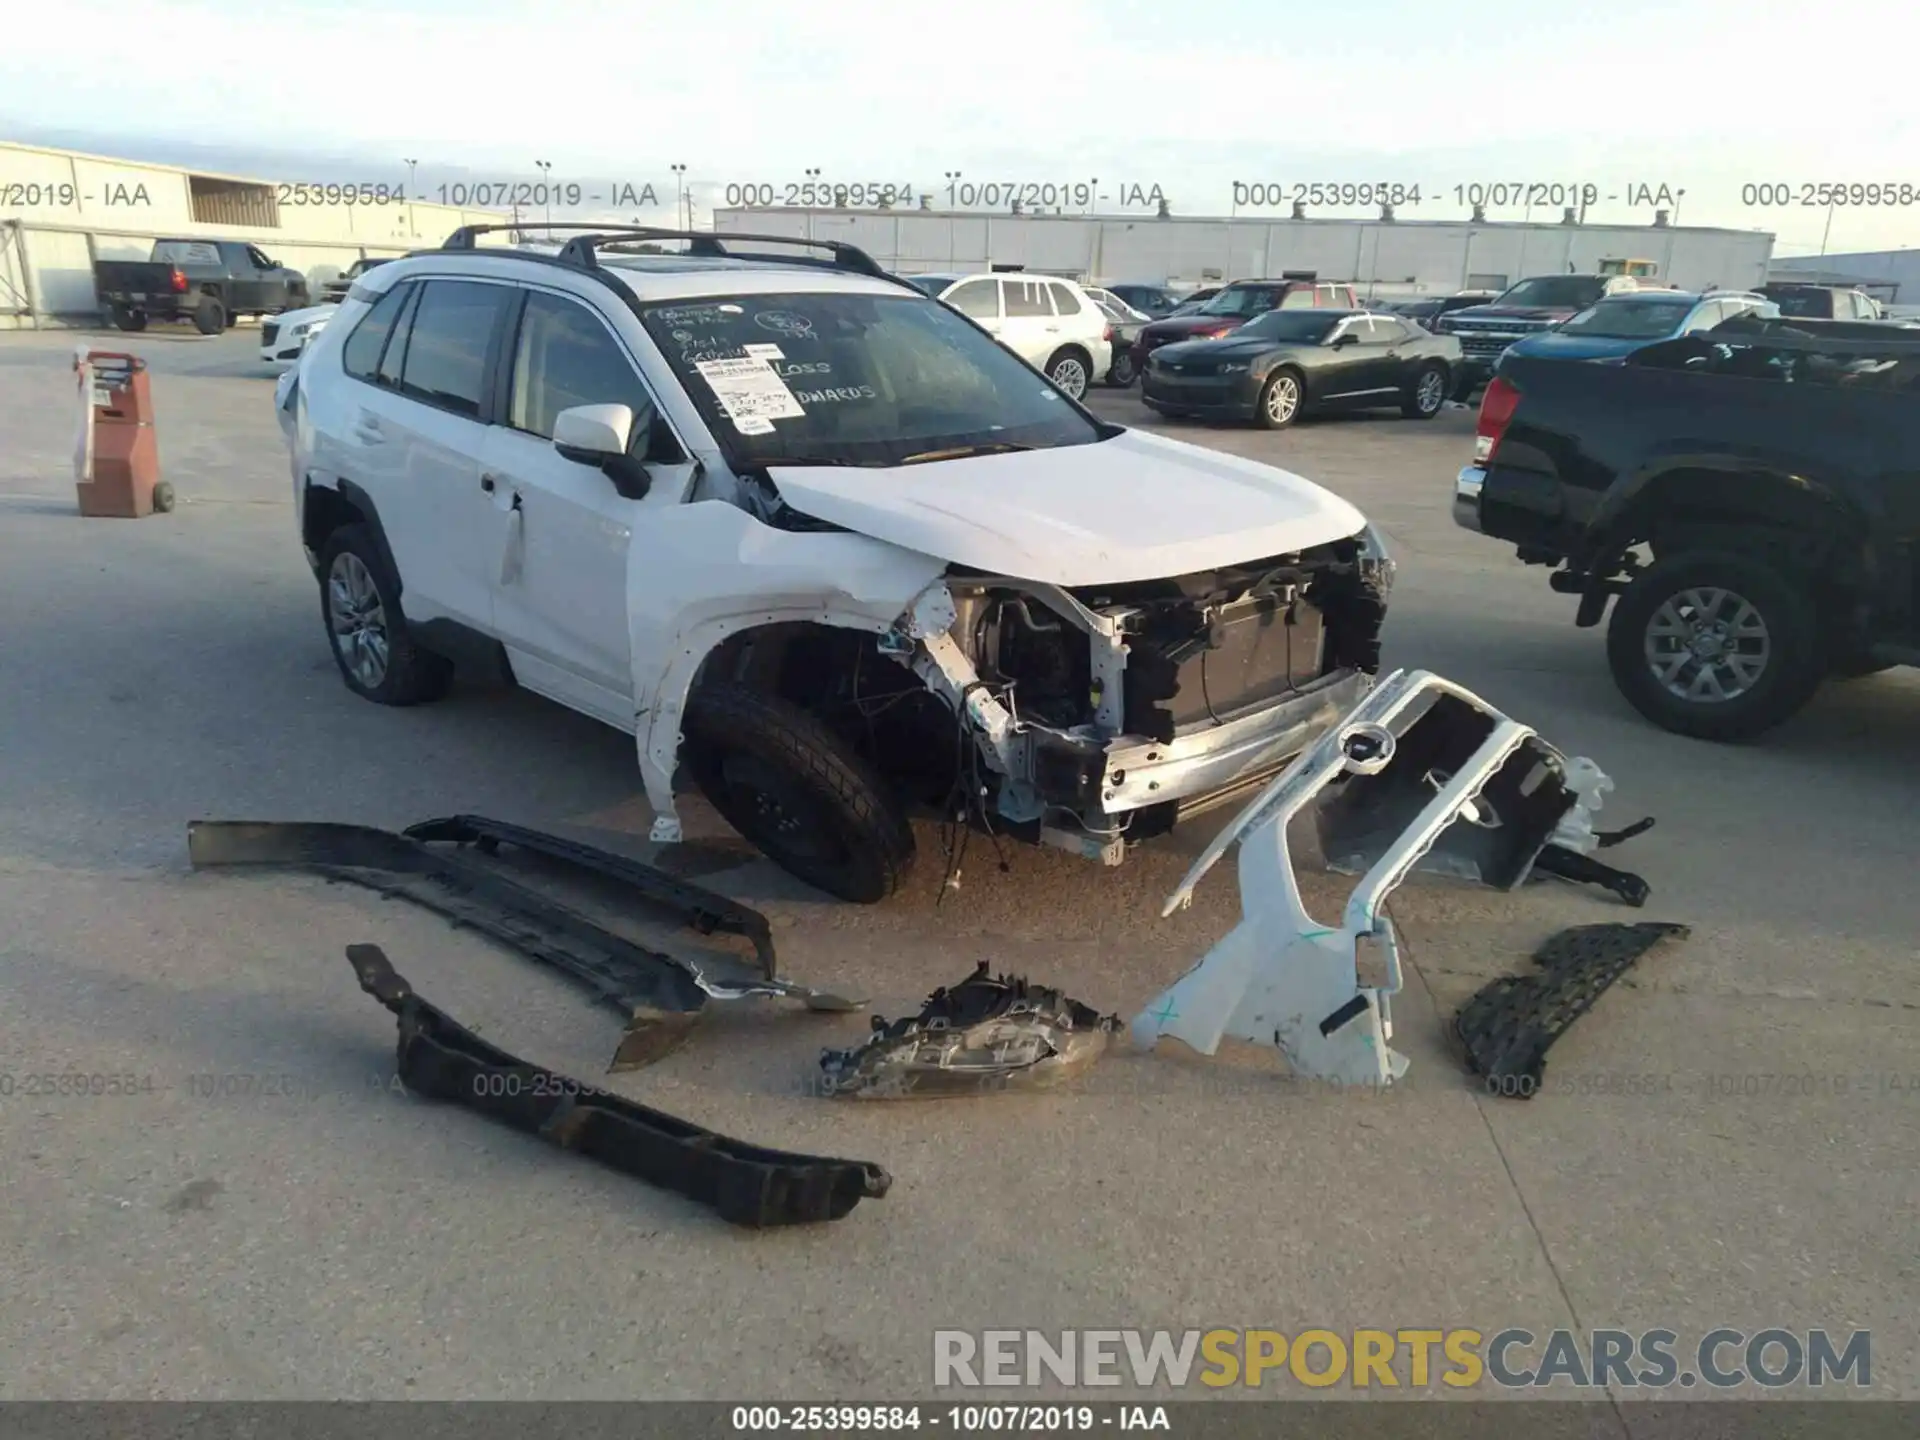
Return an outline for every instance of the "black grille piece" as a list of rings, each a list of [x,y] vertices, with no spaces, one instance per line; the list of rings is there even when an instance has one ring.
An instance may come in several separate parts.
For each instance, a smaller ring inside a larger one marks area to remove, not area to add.
[[[1535,973],[1500,977],[1475,994],[1455,1015],[1452,1030],[1463,1047],[1469,1072],[1483,1079],[1490,1094],[1529,1099],[1541,1088],[1546,1050],[1617,980],[1646,953],[1666,941],[1687,938],[1690,927],[1665,921],[1628,924],[1612,923],[1574,927],[1549,937],[1535,953]]]

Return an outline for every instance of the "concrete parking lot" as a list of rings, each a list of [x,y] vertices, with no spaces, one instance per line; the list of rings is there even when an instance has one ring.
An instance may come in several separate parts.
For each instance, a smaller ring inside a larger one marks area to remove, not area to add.
[[[464,687],[439,706],[389,711],[352,698],[336,677],[293,526],[286,462],[252,328],[225,335],[0,335],[0,1164],[0,1397],[906,1398],[930,1394],[935,1328],[1467,1326],[1872,1330],[1874,1394],[1920,1398],[1916,1161],[1920,1159],[1920,775],[1914,765],[1920,684],[1902,672],[1837,686],[1762,745],[1718,748],[1653,730],[1615,694],[1596,633],[1509,552],[1451,525],[1449,479],[1471,449],[1472,412],[1305,423],[1284,434],[1172,424],[1167,432],[1287,466],[1352,499],[1388,534],[1401,562],[1387,658],[1449,674],[1617,778],[1605,822],[1657,815],[1657,828],[1612,854],[1655,887],[1645,912],[1554,882],[1509,895],[1426,881],[1393,902],[1413,960],[1395,1037],[1413,1069],[1389,1095],[1360,1098],[1290,1084],[1260,1057],[1111,1056],[1075,1091],[888,1106],[830,1102],[802,1093],[820,1046],[854,1040],[868,1022],[753,1003],[708,1016],[691,1045],[615,1088],[738,1138],[882,1162],[896,1185],[834,1226],[757,1234],[468,1114],[389,1094],[394,1022],[355,988],[342,946],[378,941],[423,994],[516,1053],[585,1079],[598,1075],[619,1023],[556,977],[406,905],[312,879],[190,873],[184,827],[195,817],[341,820],[395,826],[461,810],[555,827],[647,857],[647,812],[628,739],[523,693]],[[1129,1015],[1229,926],[1237,904],[1229,865],[1173,920],[1157,912],[1206,832],[1152,844],[1115,872],[1052,853],[972,844],[958,887],[941,898],[942,853],[930,826],[910,893],[873,910],[828,903],[759,860],[696,802],[681,866],[772,915],[786,972],[899,1013],[985,959]],[[1552,1093],[1526,1103],[1487,1098],[1441,1042],[1451,1008],[1565,924],[1638,918],[1686,921],[1692,939],[1647,961],[1551,1052]],[[81,339],[148,358],[176,513],[139,523],[78,519],[71,494],[72,348]],[[135,1094],[43,1096],[29,1075],[136,1076]],[[1094,403],[1126,424],[1150,420],[1131,394]],[[274,1076],[241,1095],[195,1077]],[[1330,877],[1308,876],[1309,900],[1338,894]]]

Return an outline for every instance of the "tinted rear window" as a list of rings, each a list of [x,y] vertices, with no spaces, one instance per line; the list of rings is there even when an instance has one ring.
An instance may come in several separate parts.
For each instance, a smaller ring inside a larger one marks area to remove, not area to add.
[[[501,305],[510,293],[504,286],[438,280],[427,283],[411,328],[401,386],[409,395],[461,414],[477,416],[480,410],[487,350]]]

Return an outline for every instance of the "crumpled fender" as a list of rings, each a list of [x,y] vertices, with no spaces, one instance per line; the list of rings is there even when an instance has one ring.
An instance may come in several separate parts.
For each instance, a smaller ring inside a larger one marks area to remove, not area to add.
[[[743,630],[784,622],[811,622],[883,634],[893,627],[921,592],[942,579],[947,562],[861,535],[839,532],[791,532],[767,525],[737,506],[721,501],[703,501],[667,509],[649,518],[651,536],[633,546],[627,585],[639,766],[655,819],[650,839],[673,844],[682,838],[672,787],[681,741],[681,721],[688,693],[701,666],[717,645]]]

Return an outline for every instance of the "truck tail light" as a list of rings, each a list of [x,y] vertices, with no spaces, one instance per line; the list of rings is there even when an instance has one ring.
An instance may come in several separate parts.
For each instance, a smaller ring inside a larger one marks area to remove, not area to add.
[[[1496,376],[1490,382],[1484,394],[1478,419],[1475,452],[1475,464],[1483,466],[1490,464],[1521,398],[1521,392],[1503,377]]]
[[[172,270],[170,278],[170,285],[172,293],[186,293],[188,287],[187,278],[182,270],[176,267]]]

